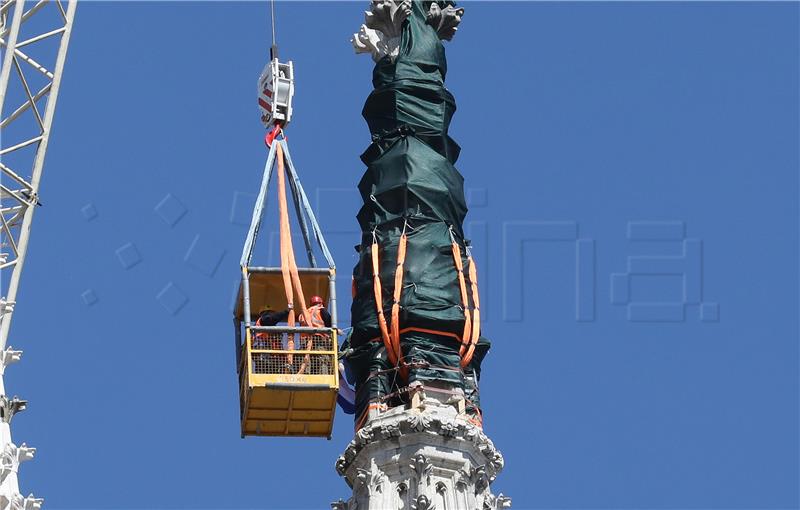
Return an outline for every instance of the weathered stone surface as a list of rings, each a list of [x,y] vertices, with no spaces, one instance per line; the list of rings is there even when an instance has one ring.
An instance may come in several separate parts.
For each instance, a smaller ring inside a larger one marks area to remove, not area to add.
[[[353,489],[353,496],[347,501],[340,500],[332,504],[332,508],[339,510],[406,508],[421,510],[471,509],[486,510],[510,508],[511,499],[504,496],[492,494],[490,486],[503,467],[503,458],[490,439],[476,426],[470,423],[454,406],[429,399],[415,409],[397,408],[389,410],[368,423],[356,435],[336,462],[336,470]]]

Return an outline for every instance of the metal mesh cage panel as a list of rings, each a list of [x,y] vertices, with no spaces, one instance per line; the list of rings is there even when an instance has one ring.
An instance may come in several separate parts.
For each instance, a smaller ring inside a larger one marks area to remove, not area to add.
[[[297,374],[320,375],[333,375],[336,365],[336,360],[331,336],[326,334],[318,334],[268,333],[258,333],[253,337],[251,347],[251,369],[253,374]]]

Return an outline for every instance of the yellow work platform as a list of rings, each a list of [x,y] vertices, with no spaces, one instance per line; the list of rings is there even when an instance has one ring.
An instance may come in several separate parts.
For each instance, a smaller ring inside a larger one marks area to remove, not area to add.
[[[338,391],[337,328],[273,327],[257,327],[254,322],[259,312],[267,308],[279,311],[285,309],[286,304],[282,292],[282,278],[279,270],[271,268],[248,268],[256,271],[249,274],[249,289],[242,284],[235,312],[240,390],[241,436],[294,436],[331,437]],[[305,288],[312,289],[327,302],[333,271],[314,269],[299,269]],[[245,321],[245,308],[251,309],[250,321]],[[244,302],[248,297],[250,306],[245,307]],[[244,342],[240,341],[242,330],[244,330]]]
[[[242,279],[233,313],[242,436],[288,436],[331,437],[339,386],[335,265],[323,235],[290,157],[287,141],[283,138],[272,141],[240,261]],[[262,267],[253,265],[252,260],[267,203],[269,183],[273,173],[277,179],[281,258],[282,267]],[[300,315],[304,299],[309,306],[312,296],[319,296],[330,315],[330,327],[257,326],[256,322],[262,312],[269,309],[280,312],[288,309],[288,301],[292,302],[296,320]],[[295,261],[288,210],[287,181],[308,260],[308,266],[300,267]],[[315,243],[328,267],[319,267],[315,253]]]

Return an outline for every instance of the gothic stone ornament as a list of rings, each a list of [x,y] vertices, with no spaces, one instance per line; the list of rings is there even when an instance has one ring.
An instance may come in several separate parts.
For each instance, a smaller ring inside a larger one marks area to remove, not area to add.
[[[511,498],[504,496],[502,493],[497,496],[490,494],[486,495],[483,501],[483,510],[500,510],[508,508],[511,508]]]
[[[40,498],[35,498],[32,494],[24,498],[21,494],[16,494],[10,497],[4,496],[0,496],[0,509],[5,510],[40,510],[44,500]]]
[[[411,505],[412,510],[433,510],[434,508],[431,501],[424,495],[420,495]]]
[[[435,28],[440,39],[450,41],[454,36],[460,23],[464,12],[464,8],[458,8],[448,5],[443,9],[434,1],[430,7],[427,19],[427,23]]]
[[[472,474],[472,479],[475,489],[476,494],[483,492],[489,487],[490,481],[489,475],[487,474],[485,465],[481,465],[474,470]]]
[[[9,474],[17,472],[19,465],[22,463],[33,459],[36,449],[28,447],[25,443],[18,447],[12,443],[8,443],[0,454],[0,484],[4,481]]]
[[[410,466],[417,476],[418,485],[421,486],[426,485],[430,483],[430,476],[432,469],[432,465],[428,458],[423,454],[420,453],[413,456]]]
[[[373,0],[371,4],[371,10],[365,12],[365,24],[368,28],[379,31],[387,38],[400,38],[402,23],[406,20],[411,13],[411,0]]]
[[[376,62],[388,55],[393,61],[398,55],[403,23],[412,13],[411,0],[373,0],[369,11],[365,11],[365,22],[353,36],[351,40],[356,53],[369,53]],[[450,41],[453,37],[464,13],[464,9],[448,5],[442,9],[438,3],[432,2],[427,17],[427,21],[436,31],[440,39]]]
[[[383,474],[378,470],[374,468],[370,469],[366,469],[358,468],[356,478],[354,484],[354,492],[362,491],[370,498],[378,494],[383,492]]]
[[[390,410],[371,421],[359,432],[336,462],[336,470],[354,489],[353,498],[342,507],[338,501],[335,510],[353,510],[359,508],[415,508],[419,510],[430,510],[440,507],[477,510],[509,508],[510,498],[496,497],[491,493],[491,484],[503,466],[502,456],[482,431],[457,414],[453,406],[437,403],[410,409]]]
[[[342,477],[358,455],[364,448],[384,440],[395,440],[413,433],[428,433],[458,441],[464,441],[480,452],[488,460],[487,471],[493,474],[502,470],[504,463],[503,457],[488,437],[479,429],[462,418],[457,417],[455,410],[450,406],[440,405],[430,406],[383,416],[367,424],[350,443],[336,462],[337,471]]]
[[[412,457],[409,467],[414,471],[417,484],[417,492],[418,496],[416,502],[416,506],[421,510],[428,510],[431,506],[432,502],[428,495],[429,489],[431,485],[431,474],[433,466],[430,460],[423,453],[418,453]]]
[[[20,399],[16,396],[10,399],[3,394],[0,398],[0,420],[6,423],[10,423],[12,418],[17,413],[25,410],[28,402]]]
[[[392,58],[396,56],[399,48],[398,44],[390,46],[387,39],[379,32],[362,25],[357,33],[354,34],[351,40],[356,53],[369,53],[375,62],[377,62],[387,55],[392,55]]]
[[[365,22],[351,40],[356,53],[370,53],[374,61],[377,62],[387,55],[393,59],[398,55],[402,25],[411,13],[411,0],[373,0],[369,11],[365,11]]]
[[[2,364],[2,368],[0,370],[1,371],[7,366],[20,361],[22,354],[22,350],[15,350],[9,346],[0,355],[0,364]]]
[[[496,497],[496,507],[498,510],[502,509],[511,508],[512,504],[512,498],[505,496],[501,493]]]

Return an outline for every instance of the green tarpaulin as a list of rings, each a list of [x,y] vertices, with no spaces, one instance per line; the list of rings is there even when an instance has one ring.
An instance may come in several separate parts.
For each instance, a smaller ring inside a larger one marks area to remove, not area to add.
[[[362,231],[358,262],[354,270],[354,297],[351,312],[353,329],[349,359],[357,380],[357,418],[370,401],[377,401],[413,381],[447,381],[465,391],[473,407],[478,407],[477,384],[481,362],[489,346],[488,340],[480,343],[469,366],[460,370],[459,342],[452,334],[462,336],[465,315],[452,248],[453,239],[460,246],[463,267],[467,267],[467,243],[463,233],[463,222],[467,212],[462,176],[454,166],[461,149],[448,135],[449,122],[456,109],[454,98],[444,86],[446,71],[445,51],[436,31],[426,20],[431,2],[415,0],[412,4],[412,13],[403,25],[399,53],[395,59],[385,57],[376,64],[373,76],[373,89],[362,111],[372,135],[372,143],[360,158],[368,166],[358,186],[364,204],[356,216]],[[374,295],[371,245],[375,239],[379,247],[379,267],[383,306],[389,322],[393,298],[399,238],[404,230],[408,238],[400,307],[400,329],[416,328],[401,335],[401,350],[405,362],[410,363],[408,378],[402,381],[397,371],[392,371],[380,336]],[[467,290],[471,285],[468,273],[463,271]],[[474,306],[470,296],[466,305],[468,309]],[[443,333],[420,332],[420,328]],[[437,2],[442,7],[453,2]]]

